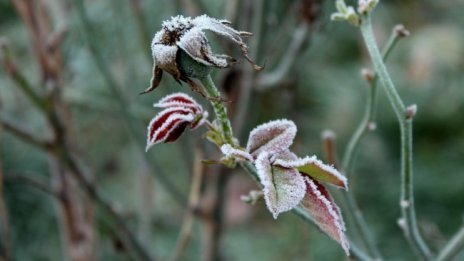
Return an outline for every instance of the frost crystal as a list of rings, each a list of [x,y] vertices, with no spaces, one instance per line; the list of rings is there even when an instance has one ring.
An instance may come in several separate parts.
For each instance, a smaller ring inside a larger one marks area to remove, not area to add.
[[[260,153],[255,163],[260,180],[263,187],[264,196],[267,207],[275,219],[281,213],[292,209],[297,206],[304,196],[306,191],[306,186],[303,177],[295,169],[276,166],[271,165],[270,158],[269,160],[270,154],[265,151]]]
[[[206,30],[211,31],[239,45],[243,55],[254,67],[257,70],[263,69],[255,64],[247,55],[248,49],[247,45],[243,41],[242,36],[250,36],[251,34],[246,32],[238,31],[230,27],[230,23],[224,20],[219,20],[203,15],[195,18],[185,17],[178,15],[162,23],[162,29],[154,35],[151,45],[151,49],[154,62],[153,69],[153,75],[149,86],[143,93],[149,92],[155,89],[160,83],[163,70],[172,75],[179,83],[182,81],[187,83],[191,86],[193,90],[199,90],[197,84],[188,77],[194,76],[189,74],[185,68],[180,68],[178,59],[182,60],[179,55],[185,53],[190,57],[199,63],[209,67],[225,68],[235,62],[235,59],[227,55],[219,54],[214,54],[207,38],[204,32]]]
[[[305,178],[307,188],[307,192],[302,202],[302,207],[306,209],[310,213],[318,227],[341,245],[347,255],[349,256],[349,243],[344,234],[345,226],[339,210],[329,193],[322,185],[306,176]]]
[[[222,153],[225,155],[225,159],[228,159],[234,157],[237,159],[242,160],[249,161],[253,161],[253,159],[251,155],[245,151],[238,149],[234,148],[229,144],[225,144],[220,148]]]
[[[297,131],[296,125],[291,121],[284,119],[269,122],[258,126],[250,132],[250,133],[247,145],[247,151],[255,157],[261,153],[262,151],[266,151],[270,153],[278,153],[287,150],[293,142],[295,136]]]
[[[297,168],[301,172],[319,181],[326,182],[333,185],[343,188],[347,190],[348,189],[346,177],[339,173],[336,169],[329,165],[324,164],[322,161],[318,160],[316,156],[300,158],[293,160],[277,159],[273,164],[288,168]]]
[[[203,124],[208,115],[208,112],[203,110],[201,106],[191,97],[181,93],[177,93],[166,96],[153,106],[157,107],[164,108],[157,116],[152,119],[148,126],[147,143],[146,151],[154,145],[163,142],[171,142],[177,140],[187,127],[194,129]]]

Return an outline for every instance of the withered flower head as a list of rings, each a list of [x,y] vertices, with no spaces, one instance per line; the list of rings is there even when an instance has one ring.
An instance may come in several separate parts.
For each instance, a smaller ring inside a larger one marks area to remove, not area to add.
[[[153,73],[150,85],[143,93],[147,93],[155,89],[160,83],[163,71],[165,71],[172,75],[177,82],[183,81],[189,84],[194,90],[198,89],[196,85],[189,77],[201,78],[207,75],[211,67],[222,68],[226,68],[237,60],[225,54],[216,54],[212,52],[211,47],[204,31],[210,31],[222,36],[231,41],[239,46],[244,56],[253,66],[257,70],[263,69],[252,62],[247,54],[248,50],[248,46],[243,42],[242,36],[252,36],[250,32],[238,31],[231,27],[229,22],[225,20],[219,20],[203,15],[195,18],[185,17],[179,15],[163,22],[161,30],[156,33],[151,43],[152,55],[154,60]],[[197,62],[200,67],[202,67],[204,74],[200,72],[191,70],[182,65],[182,59],[190,58]]]

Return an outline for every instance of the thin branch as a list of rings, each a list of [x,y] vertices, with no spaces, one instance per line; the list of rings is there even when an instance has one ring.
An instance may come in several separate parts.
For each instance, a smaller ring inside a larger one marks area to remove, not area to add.
[[[255,70],[243,70],[243,75],[240,84],[239,96],[233,123],[234,128],[237,133],[238,138],[241,138],[244,125],[247,113],[248,113],[251,96],[253,90],[253,86],[255,75]],[[251,31],[254,32],[254,37],[251,38],[250,48],[249,51],[252,54],[251,59],[256,60],[259,48],[261,44],[262,30],[262,26],[264,17],[265,5],[266,1],[262,0],[253,1],[253,15],[252,26]]]
[[[152,63],[152,57],[148,49],[149,46],[151,41],[150,38],[150,34],[149,30],[147,26],[146,17],[143,9],[142,6],[141,0],[130,0],[130,4],[134,19],[135,19],[139,40],[141,47],[142,50],[148,50],[144,52],[148,55],[144,55],[148,60],[149,63]]]
[[[412,246],[421,257],[427,260],[431,260],[433,255],[421,235],[417,223],[414,203],[413,186],[413,163],[412,140],[412,119],[415,113],[415,107],[406,108],[397,91],[383,61],[382,55],[377,45],[372,27],[370,13],[361,16],[361,32],[375,69],[379,76],[379,80],[387,94],[389,100],[395,112],[400,126],[401,140],[401,157],[402,161],[401,168],[401,189],[402,189],[400,202],[402,213],[402,227],[406,237]]]
[[[18,123],[12,120],[12,117],[9,116],[2,112],[0,112],[0,126],[2,126],[8,131],[12,133],[19,138],[24,141],[33,145],[41,148],[47,151],[52,145],[52,141],[38,136],[38,135],[22,126]]]
[[[438,261],[442,261],[453,260],[453,258],[459,254],[464,248],[464,227],[463,225],[460,229],[441,250],[436,260]]]
[[[47,194],[59,200],[63,200],[63,198],[62,194],[51,186],[47,182],[40,179],[31,177],[30,175],[20,174],[10,174],[12,173],[5,175],[4,179],[5,181],[6,182],[23,184],[34,188]]]
[[[11,260],[10,253],[10,246],[9,225],[9,217],[8,210],[6,204],[4,194],[5,196],[4,189],[4,183],[5,179],[3,169],[3,164],[2,157],[0,157],[0,218],[1,222],[0,227],[0,242],[1,240],[0,248],[1,252],[0,259],[7,261]],[[0,153],[1,151],[3,138],[2,133],[3,130],[0,124]]]
[[[40,97],[36,92],[32,86],[18,69],[12,59],[12,55],[7,43],[6,39],[2,38],[4,39],[0,39],[0,44],[1,54],[4,66],[7,73],[17,86],[39,110],[43,111],[47,111],[47,105],[44,98]]]
[[[200,162],[203,157],[203,153],[201,149],[197,148],[194,154],[195,156],[189,197],[189,203],[185,213],[181,229],[176,244],[175,249],[168,260],[173,261],[179,260],[182,256],[186,248],[191,237],[192,230],[195,216],[195,212],[198,206],[200,197],[201,189],[203,178],[203,163]]]
[[[303,45],[306,42],[309,31],[310,25],[306,21],[302,21],[295,30],[293,34],[291,42],[279,63],[278,67],[274,71],[263,74],[258,77],[255,87],[258,91],[264,91],[275,87],[282,83],[289,74],[294,64],[297,59]]]

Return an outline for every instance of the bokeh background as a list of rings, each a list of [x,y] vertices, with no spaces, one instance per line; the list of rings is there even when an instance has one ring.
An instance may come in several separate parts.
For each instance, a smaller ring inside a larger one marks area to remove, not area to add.
[[[151,105],[166,94],[183,90],[193,96],[212,112],[205,99],[167,76],[153,93],[139,95],[149,84],[152,66],[150,38],[160,29],[162,21],[178,14],[193,16],[205,13],[213,17],[228,18],[236,28],[256,33],[248,41],[251,56],[266,69],[258,73],[245,61],[225,70],[215,70],[212,75],[226,97],[236,134],[244,146],[249,131],[256,125],[272,119],[287,118],[295,121],[299,128],[293,150],[302,156],[315,154],[324,159],[321,133],[328,128],[336,134],[336,152],[340,160],[348,141],[362,117],[369,86],[360,75],[361,68],[369,68],[370,64],[358,29],[345,23],[330,22],[330,15],[334,10],[334,1],[322,0],[74,0],[0,0],[0,33],[2,49],[2,69],[0,73],[0,109],[3,117],[39,137],[51,139],[55,130],[44,115],[19,89],[16,75],[21,74],[39,96],[51,100],[63,118],[68,148],[93,186],[121,217],[142,245],[153,256],[165,260],[345,260],[342,250],[335,242],[291,213],[285,214],[274,220],[261,201],[254,205],[243,203],[239,197],[258,187],[243,171],[199,164],[202,159],[219,160],[219,151],[203,137],[205,129],[188,132],[176,143],[157,145],[148,152],[144,151],[147,124],[157,112]],[[382,0],[374,15],[374,27],[381,46],[385,43],[394,25],[402,22],[411,32],[411,36],[399,42],[387,64],[405,104],[418,104],[414,128],[414,157],[416,205],[419,225],[426,240],[434,251],[439,250],[463,223],[464,195],[464,33],[463,1],[405,0]],[[59,152],[34,146],[0,125],[2,253],[4,260],[130,260],[131,256],[109,214],[100,208],[82,187]],[[385,260],[415,260],[414,255],[397,224],[399,216],[400,172],[399,126],[384,92],[380,89],[376,130],[365,136],[359,148],[350,185]],[[237,47],[212,35],[210,39],[214,50],[241,57]],[[357,242],[351,223],[348,219],[348,236]]]

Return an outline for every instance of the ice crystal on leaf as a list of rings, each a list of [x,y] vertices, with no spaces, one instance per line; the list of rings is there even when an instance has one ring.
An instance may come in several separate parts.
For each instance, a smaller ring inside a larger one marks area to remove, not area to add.
[[[163,142],[172,142],[178,139],[187,127],[194,129],[203,124],[209,113],[203,109],[194,99],[187,95],[182,93],[177,93],[166,96],[153,106],[163,108],[165,109],[156,115],[151,121],[148,126],[147,141],[146,151],[154,145]]]
[[[271,155],[267,152],[263,151],[259,155],[255,163],[260,180],[263,187],[264,196],[267,207],[275,219],[280,213],[291,210],[297,206],[303,198],[306,192],[306,188],[303,177],[299,174],[297,170],[293,168],[286,168],[274,165],[272,165],[270,159]]]
[[[307,188],[307,192],[301,203],[302,207],[310,213],[314,221],[319,228],[342,246],[347,255],[349,255],[349,243],[344,233],[345,229],[345,225],[339,209],[330,195],[326,188],[316,181],[305,176],[305,180]]]
[[[296,126],[293,122],[288,120],[283,119],[269,122],[258,126],[250,132],[250,133],[247,145],[247,151],[255,157],[261,153],[259,152],[266,151],[272,153],[277,153],[288,149],[293,142],[296,135],[297,130]]]
[[[238,31],[231,27],[229,22],[225,20],[220,20],[203,15],[193,18],[179,15],[163,22],[162,29],[155,34],[151,44],[152,55],[154,61],[152,78],[149,86],[143,93],[149,92],[155,89],[160,83],[163,71],[165,71],[172,75],[179,83],[182,81],[188,83],[195,91],[199,88],[195,82],[189,78],[193,75],[188,75],[186,68],[182,68],[178,61],[182,56],[182,52],[187,54],[191,58],[200,64],[209,67],[225,68],[235,62],[235,59],[227,55],[214,53],[204,32],[207,30],[215,33],[237,44],[240,48],[245,58],[253,65],[257,71],[262,68],[254,64],[247,54],[249,48],[243,41],[242,36],[250,36],[252,33]]]
[[[329,165],[324,164],[322,161],[318,160],[316,156],[311,157],[307,156],[304,158],[298,158],[294,160],[277,159],[273,164],[288,168],[296,168],[299,172],[310,176],[310,177],[319,181],[325,182],[335,186],[343,188],[347,190],[348,189],[346,177],[339,173],[336,169]]]
[[[240,161],[248,161],[254,163],[263,191],[266,206],[275,219],[281,213],[291,210],[300,204],[305,210],[311,214],[315,222],[321,230],[339,243],[348,255],[349,245],[344,233],[345,227],[340,210],[327,190],[320,182],[327,183],[348,190],[347,179],[333,167],[318,160],[316,156],[300,158],[289,150],[297,131],[295,124],[291,121],[283,119],[266,123],[258,126],[250,132],[246,150],[236,148],[229,144],[222,145],[221,150],[226,159],[233,158]]]

